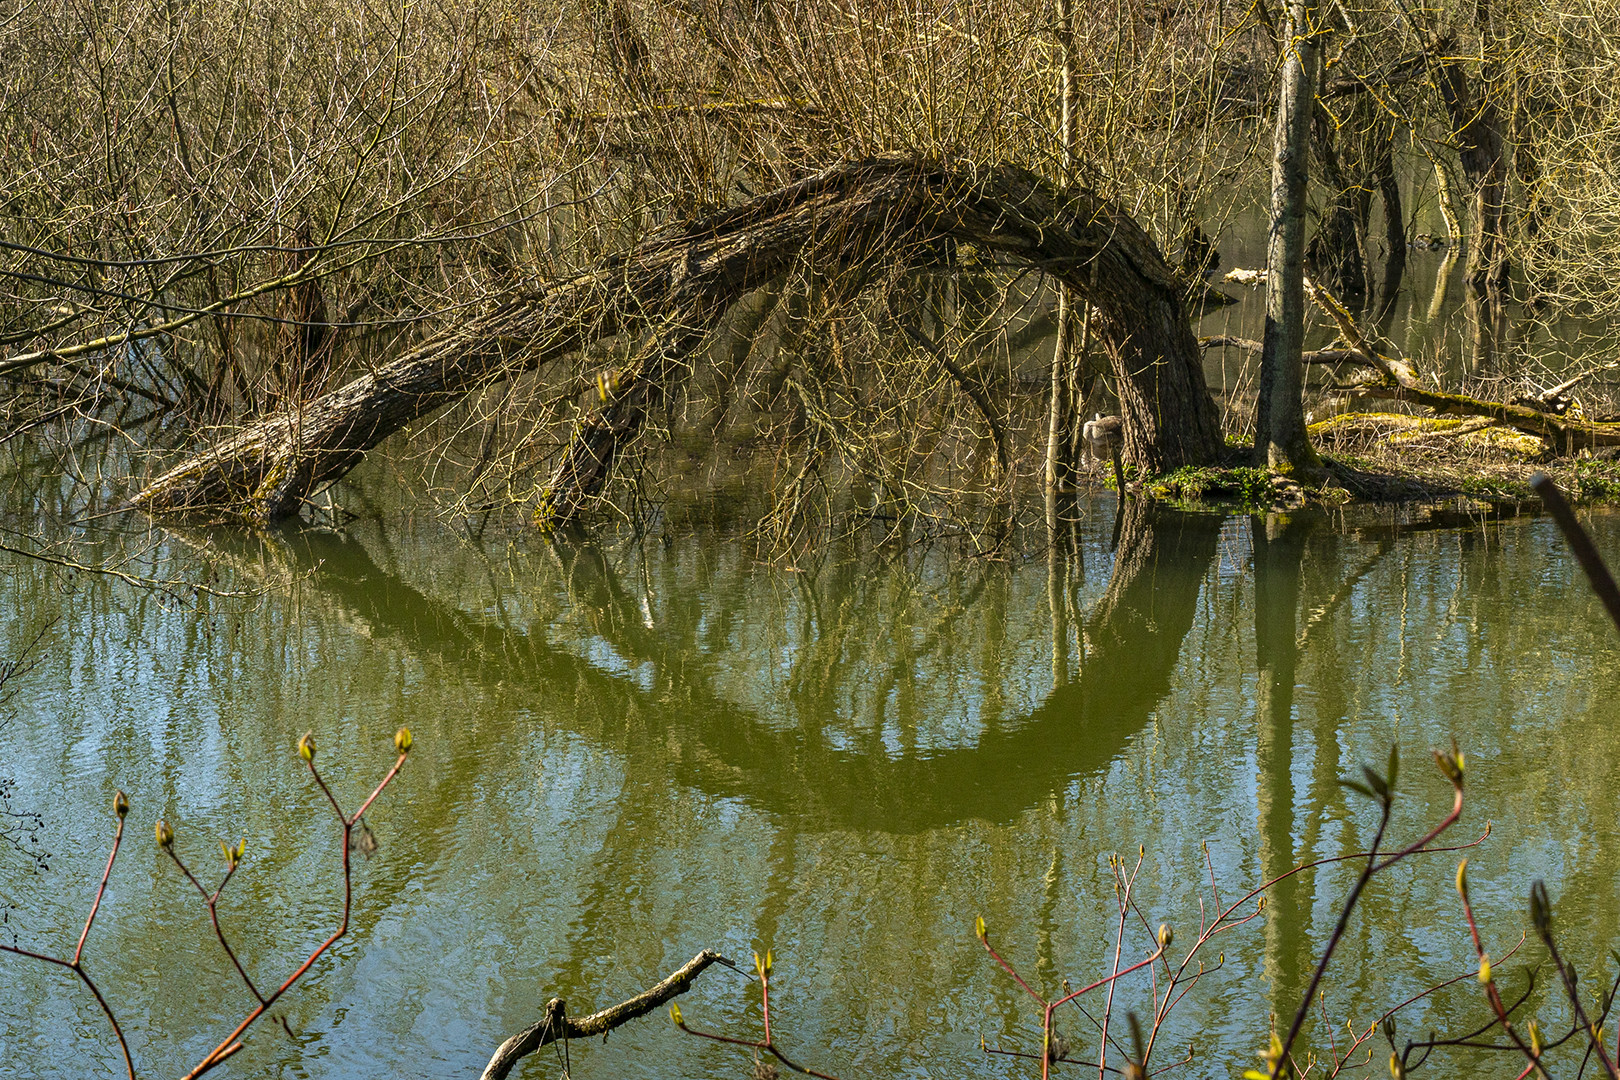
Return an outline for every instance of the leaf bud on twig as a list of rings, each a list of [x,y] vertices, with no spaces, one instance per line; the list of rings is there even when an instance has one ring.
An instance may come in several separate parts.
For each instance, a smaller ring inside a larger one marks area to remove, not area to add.
[[[1158,930],[1158,944],[1162,950],[1168,950],[1174,939],[1174,933],[1172,928],[1167,924],[1161,924]]]
[[[155,833],[156,841],[161,848],[171,849],[175,837],[172,829],[164,820],[160,819],[155,824]]]
[[[987,935],[987,927],[982,915],[976,916],[975,925],[975,933],[977,938],[982,942],[986,941]]]
[[[1478,981],[1482,984],[1490,984],[1492,980],[1492,970],[1490,961],[1487,955],[1482,953],[1480,957],[1480,964],[1477,975]]]
[[[126,795],[122,790],[118,790],[115,795],[113,802],[113,809],[116,817],[121,821],[126,817],[129,809],[129,801]]]
[[[1465,856],[1460,862],[1456,872],[1456,889],[1466,904],[1469,899],[1469,889],[1467,877],[1467,869],[1468,861]]]
[[[408,754],[413,744],[412,733],[408,727],[401,727],[396,733],[394,740],[396,751],[402,756]]]
[[[672,1021],[677,1027],[684,1027],[684,1025],[681,1011],[677,1003],[672,1002],[669,1010]]]
[[[297,750],[299,757],[307,763],[312,763],[316,748],[311,732],[306,732],[298,739]]]

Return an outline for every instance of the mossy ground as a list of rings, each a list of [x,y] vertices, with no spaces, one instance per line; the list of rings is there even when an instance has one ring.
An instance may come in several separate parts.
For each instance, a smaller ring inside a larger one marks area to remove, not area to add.
[[[1576,503],[1620,505],[1620,461],[1586,455],[1558,456],[1543,440],[1501,427],[1478,428],[1460,419],[1417,417],[1392,413],[1351,413],[1312,426],[1310,433],[1328,471],[1322,484],[1307,484],[1249,464],[1249,447],[1232,445],[1230,461],[1222,466],[1183,468],[1162,476],[1130,481],[1140,493],[1165,502],[1227,506],[1248,510],[1291,509],[1306,505],[1325,505],[1439,502],[1460,498],[1499,507],[1537,501],[1528,481],[1536,472],[1547,472]]]

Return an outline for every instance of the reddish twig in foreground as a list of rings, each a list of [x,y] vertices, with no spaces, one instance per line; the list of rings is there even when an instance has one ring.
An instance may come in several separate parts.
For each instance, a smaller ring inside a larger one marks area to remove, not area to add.
[[[749,1048],[756,1052],[763,1051],[794,1072],[824,1080],[837,1080],[837,1078],[800,1065],[785,1056],[776,1044],[772,1034],[769,998],[769,980],[773,964],[772,954],[768,949],[765,956],[754,955],[755,968],[760,982],[764,1033],[763,1039],[757,1040],[740,1039],[701,1031],[687,1027],[678,1004],[671,1004],[670,1015],[673,1022],[683,1032],[701,1038],[721,1043]]]
[[[121,790],[116,793],[113,804],[116,820],[115,833],[107,861],[95,897],[85,921],[71,960],[10,945],[0,944],[0,950],[65,968],[72,972],[92,994],[109,1022],[118,1041],[130,1080],[135,1079],[135,1070],[124,1033],[109,1004],[83,966],[83,954],[89,934],[100,908],[121,843],[129,805],[127,797]]]
[[[314,761],[316,749],[312,736],[307,732],[297,743],[297,752],[334,811],[342,830],[341,863],[343,878],[343,905],[338,927],[272,993],[262,997],[253,990],[260,1003],[228,1035],[185,1076],[184,1080],[195,1080],[244,1048],[240,1038],[278,999],[309,971],[316,961],[347,933],[352,907],[352,875],[351,856],[354,829],[365,812],[400,771],[413,744],[409,728],[403,728],[395,735],[396,762],[355,812],[346,814],[317,770]],[[172,847],[172,834],[164,848]],[[228,869],[227,877],[234,870],[233,866]]]
[[[342,867],[344,886],[343,909],[338,927],[269,995],[260,993],[225,936],[217,915],[217,901],[239,866],[245,853],[245,839],[234,846],[222,843],[226,865],[225,874],[213,892],[208,891],[174,851],[175,832],[166,821],[157,820],[154,831],[157,844],[197,890],[207,909],[215,937],[258,1004],[225,1039],[186,1075],[186,1080],[194,1080],[243,1049],[242,1034],[311,969],[314,963],[347,933],[352,905],[352,878],[350,856],[354,831],[362,817],[402,768],[413,743],[409,729],[403,728],[393,738],[398,757],[391,768],[354,813],[346,815],[314,765],[315,745],[308,733],[299,740],[298,752],[338,818],[343,832]],[[2,943],[0,951],[66,968],[92,993],[118,1040],[129,1080],[135,1080],[136,1072],[125,1035],[108,1001],[84,968],[84,954],[89,934],[99,912],[122,841],[130,801],[121,790],[115,796],[113,807],[117,821],[112,846],[94,899],[70,959]]]

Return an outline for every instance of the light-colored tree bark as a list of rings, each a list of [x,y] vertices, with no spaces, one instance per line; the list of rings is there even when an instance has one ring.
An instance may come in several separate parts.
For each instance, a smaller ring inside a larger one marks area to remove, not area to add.
[[[1267,311],[1261,369],[1255,445],[1256,462],[1287,473],[1320,471],[1320,462],[1310,444],[1304,421],[1302,352],[1304,313],[1303,263],[1305,232],[1306,186],[1314,94],[1319,64],[1319,49],[1314,30],[1314,5],[1308,0],[1295,0],[1290,4],[1274,143],[1271,217],[1269,237]]]
[[[1072,306],[1068,288],[1059,283],[1056,333],[1050,371],[1050,392],[1048,434],[1045,458],[1044,478],[1048,525],[1056,528],[1056,494],[1073,463],[1066,461],[1064,433],[1067,427],[1065,382],[1072,337]],[[1064,180],[1066,184],[1073,164],[1075,135],[1075,95],[1077,81],[1073,37],[1073,0],[1057,0],[1057,34],[1061,50],[1060,103],[1060,161]]]

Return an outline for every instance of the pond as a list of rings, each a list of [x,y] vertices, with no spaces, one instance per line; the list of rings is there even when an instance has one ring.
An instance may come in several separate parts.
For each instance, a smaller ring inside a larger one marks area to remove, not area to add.
[[[338,827],[293,750],[306,730],[338,798],[352,807],[391,764],[394,729],[410,725],[416,749],[367,818],[379,850],[356,861],[354,929],[285,1001],[286,1030],[263,1024],[220,1075],[475,1077],[497,1045],[561,995],[576,1016],[633,995],[707,946],[743,963],[770,948],[776,1037],[798,1060],[836,1076],[1039,1076],[1038,1063],[981,1051],[981,1045],[1039,1050],[1038,1011],[974,940],[975,916],[1028,980],[1049,993],[1111,971],[1118,918],[1110,856],[1141,867],[1125,962],[1148,955],[1147,927],[1169,922],[1189,945],[1215,880],[1226,900],[1296,863],[1362,851],[1377,814],[1337,781],[1401,745],[1404,756],[1392,837],[1413,839],[1446,812],[1451,795],[1426,753],[1455,741],[1468,754],[1468,805],[1454,843],[1492,835],[1468,854],[1487,945],[1498,958],[1521,939],[1530,881],[1545,877],[1571,954],[1594,981],[1620,919],[1620,737],[1614,724],[1615,636],[1549,520],[1395,512],[1249,517],[1116,507],[1112,495],[1081,502],[1056,546],[1022,535],[997,559],[849,539],[793,561],[762,561],[749,542],[706,531],[599,542],[465,531],[406,514],[363,515],[340,529],[150,534],[141,566],[256,597],[174,596],[0,556],[0,656],[15,658],[43,627],[38,666],[10,683],[0,744],[12,811],[40,814],[36,845],[18,818],[0,855],[7,940],[70,953],[109,849],[114,791],[130,794],[130,832],[85,956],[118,1011],[144,1074],[184,1074],[253,1004],[210,935],[204,906],[151,840],[160,816],[204,881],[220,873],[219,841],[246,840],[246,861],[220,903],[220,916],[254,978],[273,985],[331,931],[340,908]],[[1178,1005],[1154,1059],[1188,1077],[1230,1077],[1253,1065],[1273,1011],[1290,1017],[1356,868],[1336,863],[1278,889],[1264,916],[1217,939],[1226,960]],[[1340,1030],[1474,965],[1445,853],[1398,867],[1374,881],[1329,976],[1324,1008]],[[0,1076],[115,1075],[120,1065],[96,1005],[62,970],[0,957]],[[746,1053],[681,1034],[661,1012],[568,1051],[578,1077],[747,1076]],[[690,1026],[752,1039],[760,1017],[754,983],[715,967],[680,1002]],[[1454,1032],[1484,1016],[1477,985],[1467,981],[1404,1012],[1401,1033]],[[1146,972],[1119,982],[1115,1019],[1150,1007]],[[1078,1055],[1094,1062],[1098,1035],[1082,1014],[1060,1020]],[[1620,551],[1620,516],[1589,521],[1604,550]],[[530,1077],[564,1072],[550,1049],[525,1064]]]

